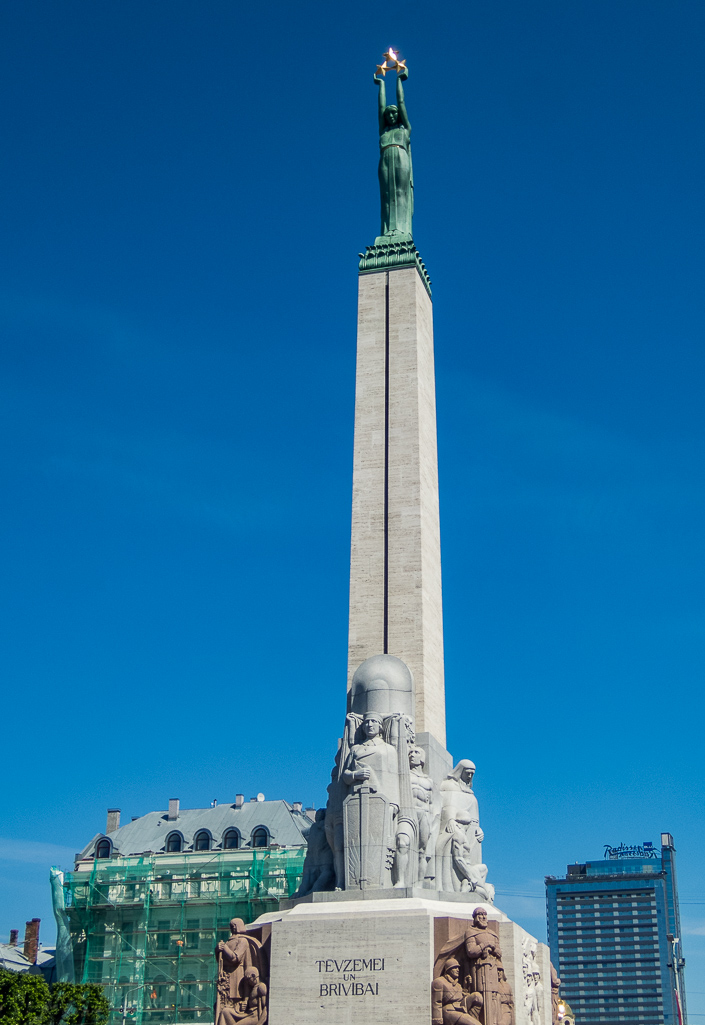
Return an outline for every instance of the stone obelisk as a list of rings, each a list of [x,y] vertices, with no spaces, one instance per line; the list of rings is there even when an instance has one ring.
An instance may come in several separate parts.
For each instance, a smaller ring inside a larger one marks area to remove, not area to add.
[[[412,670],[415,688],[415,728],[420,737],[429,733],[443,750],[446,743],[440,541],[432,303],[429,277],[412,239],[413,179],[409,141],[410,131],[402,84],[407,76],[404,68],[397,75],[397,105],[386,106],[385,81],[379,76],[380,180],[382,208],[381,234],[360,258],[359,273],[356,389],[349,623],[348,690],[355,670],[365,658],[381,653],[396,655]]]
[[[301,887],[277,912],[265,913],[248,929],[250,940],[269,945],[269,975],[249,974],[250,1000],[266,986],[270,1025],[551,1025],[549,951],[494,906],[494,892],[483,857],[478,801],[473,789],[475,763],[464,757],[453,767],[445,747],[442,619],[431,285],[412,238],[413,182],[409,141],[410,127],[404,102],[405,64],[391,48],[378,68],[382,225],[380,234],[360,259],[349,645],[350,676],[347,712],[327,790],[329,800],[311,825]],[[387,105],[383,74],[396,70],[396,105]],[[232,1025],[229,1010],[215,1025]]]

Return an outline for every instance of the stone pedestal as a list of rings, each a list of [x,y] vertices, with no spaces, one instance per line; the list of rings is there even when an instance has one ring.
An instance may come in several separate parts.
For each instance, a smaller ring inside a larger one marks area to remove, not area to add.
[[[269,1002],[269,1025],[391,1025],[431,1025],[431,987],[436,957],[446,937],[461,934],[466,924],[471,925],[474,908],[484,907],[495,931],[498,927],[505,971],[515,999],[514,1025],[551,1025],[550,974],[548,950],[494,907],[463,900],[445,901],[441,899],[430,900],[420,897],[350,901],[300,902],[291,909],[262,916],[254,926],[271,926]],[[527,963],[531,970],[531,986],[526,983]]]

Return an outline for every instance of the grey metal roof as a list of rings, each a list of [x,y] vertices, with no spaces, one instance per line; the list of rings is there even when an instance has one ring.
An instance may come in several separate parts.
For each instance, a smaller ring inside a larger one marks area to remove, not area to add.
[[[282,846],[303,846],[312,823],[303,811],[295,810],[284,800],[245,803],[241,808],[226,804],[204,809],[181,809],[176,820],[169,821],[167,811],[152,811],[107,834],[98,833],[81,853],[80,858],[93,857],[97,841],[107,836],[113,844],[113,855],[129,856],[164,852],[167,835],[175,831],[183,836],[183,851],[192,850],[195,834],[201,830],[207,830],[212,837],[211,850],[222,848],[223,836],[228,829],[237,828],[241,838],[240,845],[246,847],[250,845],[252,834],[258,826],[264,826],[269,833],[270,843]]]
[[[0,944],[0,967],[17,972],[27,972],[31,966],[31,963],[24,955],[21,948],[16,945],[4,944]]]

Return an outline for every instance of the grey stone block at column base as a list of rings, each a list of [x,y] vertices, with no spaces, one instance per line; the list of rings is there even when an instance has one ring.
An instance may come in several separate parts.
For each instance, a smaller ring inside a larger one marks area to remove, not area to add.
[[[425,771],[436,783],[440,784],[447,776],[453,768],[453,758],[443,745],[439,743],[430,732],[416,733],[416,744],[423,749],[426,756]]]
[[[551,1025],[550,972],[547,949],[493,906],[433,900],[416,897],[396,900],[387,892],[385,899],[302,904],[295,908],[261,916],[256,924],[272,923],[269,1001],[269,1025],[402,1025],[431,1025],[431,991],[436,953],[436,919],[452,919],[454,930],[472,924],[473,909],[483,906],[492,922],[498,922],[507,978],[514,995],[515,1011],[514,1025]],[[533,964],[538,966],[539,1006],[527,998],[523,950],[534,951]]]
[[[341,891],[325,891],[315,892],[299,898],[282,899],[280,905],[282,910],[290,910],[302,904],[334,903],[344,905],[350,902],[384,900],[392,900],[397,901],[401,899],[416,898],[428,901],[439,901],[445,903],[456,903],[473,909],[479,906],[481,901],[477,894],[471,892],[441,891],[430,889],[419,885],[410,887],[352,889]]]

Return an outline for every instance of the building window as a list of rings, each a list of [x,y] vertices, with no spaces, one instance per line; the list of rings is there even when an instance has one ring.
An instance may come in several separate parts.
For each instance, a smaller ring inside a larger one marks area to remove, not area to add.
[[[170,932],[171,920],[157,921],[157,950],[164,951],[169,949],[171,940]]]
[[[110,858],[111,852],[111,844],[108,839],[104,839],[99,841],[96,848],[96,858],[101,859],[105,859]]]
[[[195,835],[194,849],[197,851],[208,851],[210,848],[210,836],[207,831],[201,831]]]
[[[182,851],[182,836],[178,833],[171,833],[168,837],[166,843],[166,849],[167,853],[177,853]]]
[[[240,845],[240,836],[237,830],[233,829],[228,829],[224,835],[222,845],[224,849],[237,849]]]
[[[187,974],[184,978],[181,985],[181,1007],[193,1008],[195,1005],[197,980],[193,974]]]
[[[251,843],[251,847],[268,847],[269,835],[267,829],[261,826],[255,829],[252,834]]]

